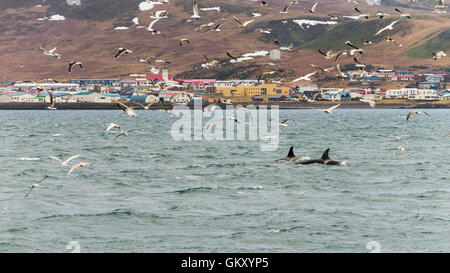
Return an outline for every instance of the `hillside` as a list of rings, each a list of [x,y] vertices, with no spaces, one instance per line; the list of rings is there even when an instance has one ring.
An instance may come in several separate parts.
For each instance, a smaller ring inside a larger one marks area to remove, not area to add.
[[[364,12],[373,15],[380,9],[392,15],[382,20],[375,18],[355,20],[348,18],[340,18],[333,24],[301,25],[293,20],[306,20],[322,22],[332,22],[327,13],[344,16],[355,16],[354,5],[330,0],[320,1],[315,14],[306,12],[315,1],[303,1],[291,7],[288,14],[279,14],[287,0],[271,0],[269,7],[260,7],[258,2],[246,0],[198,0],[200,8],[220,7],[220,13],[215,10],[201,11],[201,20],[191,21],[192,1],[172,1],[168,4],[154,4],[153,8],[145,11],[139,10],[142,0],[82,0],[81,6],[70,6],[63,0],[46,0],[42,7],[35,7],[41,1],[31,0],[2,0],[0,4],[0,56],[3,64],[0,68],[0,79],[17,80],[38,80],[44,78],[66,80],[70,78],[127,76],[132,73],[149,73],[149,66],[139,63],[138,56],[142,57],[147,53],[172,62],[167,67],[171,73],[184,77],[245,78],[255,77],[263,70],[276,70],[273,78],[293,79],[297,75],[312,72],[311,63],[322,66],[334,65],[334,60],[325,60],[316,50],[338,50],[349,49],[344,43],[347,39],[360,47],[363,40],[371,40],[374,44],[364,48],[365,54],[357,57],[364,63],[389,68],[406,68],[412,65],[441,70],[450,67],[450,57],[435,62],[431,57],[431,53],[436,50],[450,51],[449,33],[450,21],[449,15],[432,13],[433,0],[410,5],[404,1],[382,1],[382,6],[370,6],[360,1],[358,8]],[[258,57],[241,63],[231,64],[225,53],[229,52],[237,57],[247,53],[276,49],[275,39],[286,46],[292,43],[296,49],[282,52],[282,59],[276,62],[279,68],[269,67],[262,63],[269,61],[268,57]],[[157,10],[169,10],[169,19],[159,19],[154,28],[163,32],[167,37],[152,34],[145,30],[151,21],[150,15]],[[413,19],[401,19],[394,28],[378,36],[373,36],[378,30],[398,19],[400,14],[393,10],[394,6],[412,15]],[[199,33],[194,31],[197,26],[211,22],[224,22],[220,32]],[[200,68],[204,55],[225,62],[222,66],[211,69]],[[44,55],[38,48],[43,44],[50,49],[55,47],[62,56],[60,60]],[[83,71],[75,69],[71,75],[67,72],[68,61],[81,60],[86,67]],[[130,48],[134,52],[117,60],[112,58],[118,47]],[[246,29],[240,29],[232,16],[244,21],[255,19]],[[39,20],[37,19],[61,14],[66,20],[59,21]],[[402,44],[400,48],[383,40],[388,35]],[[272,34],[261,34],[256,28],[272,28]],[[186,37],[192,43],[179,47],[179,39]],[[352,59],[343,57],[338,61],[342,64],[353,63]],[[137,16],[142,28],[138,28],[131,22]],[[113,30],[117,27],[129,27],[123,30]],[[252,17],[254,13],[260,13],[261,17]]]

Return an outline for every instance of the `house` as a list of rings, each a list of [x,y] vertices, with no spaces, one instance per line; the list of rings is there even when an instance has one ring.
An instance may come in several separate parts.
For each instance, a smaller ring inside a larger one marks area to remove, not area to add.
[[[435,90],[426,89],[408,88],[404,88],[400,89],[395,89],[387,90],[386,93],[386,98],[391,99],[410,98],[415,98],[412,96],[433,96],[437,94]]]
[[[283,95],[287,96],[290,95],[290,87],[279,87],[275,84],[259,84],[261,85],[251,86],[241,85],[233,87],[216,87],[216,93],[221,94],[225,97],[239,96],[244,97],[262,96]]]
[[[269,96],[268,100],[272,102],[282,101],[286,101],[290,100],[290,96],[282,95],[271,95],[273,96]]]
[[[421,89],[432,89],[436,90],[440,88],[440,83],[438,82],[429,81],[425,81],[423,82],[419,82],[418,84],[418,88]]]

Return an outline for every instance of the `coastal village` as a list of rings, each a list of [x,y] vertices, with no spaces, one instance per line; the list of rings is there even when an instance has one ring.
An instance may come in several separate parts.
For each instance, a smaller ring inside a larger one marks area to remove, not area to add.
[[[48,103],[50,99],[48,91],[52,92],[56,103],[112,103],[116,102],[143,103],[176,102],[183,103],[194,101],[234,103],[307,102],[311,103],[335,101],[346,102],[365,100],[370,100],[378,102],[389,101],[433,102],[446,104],[450,102],[450,90],[448,86],[450,81],[450,72],[423,72],[417,73],[407,70],[392,70],[378,69],[359,78],[349,69],[342,78],[330,77],[317,78],[311,81],[303,81],[295,85],[286,86],[275,80],[267,79],[237,80],[195,79],[177,79],[165,69],[159,74],[132,74],[124,79],[117,78],[103,79],[72,79],[68,82],[62,83],[49,79],[38,82],[14,82],[4,83],[0,88],[0,103],[4,104],[25,103]]]

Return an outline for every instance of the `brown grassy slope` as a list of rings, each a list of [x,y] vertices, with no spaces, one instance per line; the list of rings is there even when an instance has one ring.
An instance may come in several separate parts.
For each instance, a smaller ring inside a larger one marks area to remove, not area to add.
[[[281,19],[296,19],[305,18],[309,16],[303,9],[311,7],[312,1],[293,6],[285,16],[278,12],[284,1],[277,1],[274,6],[264,9],[258,7],[259,2],[242,2],[242,13],[234,14],[223,12],[218,14],[214,11],[202,12],[202,19],[195,22],[185,22],[191,14],[175,4],[157,6],[151,12],[161,9],[170,10],[170,18],[161,20],[155,25],[166,34],[169,38],[153,35],[143,29],[113,30],[120,18],[112,18],[101,21],[87,21],[68,18],[68,20],[61,22],[37,21],[38,18],[46,15],[46,8],[31,8],[9,9],[0,12],[0,57],[2,65],[0,67],[0,79],[6,78],[16,80],[38,80],[44,78],[52,78],[62,80],[85,77],[109,77],[148,72],[148,67],[138,62],[137,56],[143,56],[145,52],[173,62],[168,67],[171,73],[177,74],[192,69],[203,62],[202,54],[206,54],[211,58],[227,59],[225,52],[229,51],[238,56],[242,54],[259,50],[269,50],[277,48],[273,44],[261,41],[261,34],[256,32],[244,33],[232,19],[225,25],[219,33],[197,33],[192,30],[198,25],[234,15],[243,20],[250,19],[247,10],[255,10],[266,15],[255,19],[255,23]],[[407,50],[424,42],[450,26],[449,18],[422,11],[403,9],[414,14],[415,18],[407,21],[412,27],[411,32],[392,36],[403,45],[402,49],[384,42],[366,48],[364,56],[359,57],[360,61],[387,68],[406,67],[413,65],[423,65],[435,67],[450,67],[450,57],[437,62],[430,59],[416,60],[404,55]],[[334,62],[321,58],[314,49],[303,49],[282,53],[282,60],[276,62],[281,68],[294,71],[299,75],[313,71],[310,63],[322,66],[332,66]],[[343,15],[355,15],[352,6],[331,1],[320,1],[319,10],[325,13],[331,12]],[[57,52],[63,56],[60,61],[39,52],[39,47],[44,40],[47,48],[57,47]],[[133,50],[133,54],[113,61],[114,50],[119,47],[126,47]],[[67,67],[70,60],[81,60],[86,68],[83,72],[76,68],[72,74],[68,74]],[[380,9],[388,11],[391,15],[395,14],[391,7],[370,7],[361,3],[360,9],[373,14]],[[143,26],[150,24],[149,12],[136,12]],[[187,37],[193,42],[189,45],[181,47],[177,43],[181,37]],[[352,63],[351,58],[342,58],[341,64]],[[264,57],[255,59],[254,63],[269,59]]]

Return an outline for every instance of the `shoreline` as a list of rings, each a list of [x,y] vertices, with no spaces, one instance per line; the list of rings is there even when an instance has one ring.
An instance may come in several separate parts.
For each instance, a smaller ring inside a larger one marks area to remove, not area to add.
[[[312,108],[320,109],[330,107],[341,103],[340,109],[371,109],[367,103],[335,101],[336,102],[322,102],[311,103],[301,102],[274,102],[268,103],[250,102],[234,103],[230,104],[214,103],[224,109],[228,106],[232,106],[241,105],[245,107],[252,104],[258,108],[261,106],[266,106],[269,108],[276,105],[281,109],[286,110],[308,110]],[[55,106],[58,110],[120,110],[115,103],[56,103]],[[450,109],[450,104],[426,103],[417,104],[411,103],[377,103],[375,110],[376,109]],[[48,104],[40,103],[0,103],[0,110],[47,110]],[[152,105],[148,110],[167,110],[171,109],[171,103],[164,102],[166,103],[157,103]],[[192,110],[195,104],[191,103],[188,105]],[[125,103],[126,105],[134,106],[137,104]],[[213,103],[203,103],[203,107],[208,105]],[[135,110],[145,110],[138,106]]]

